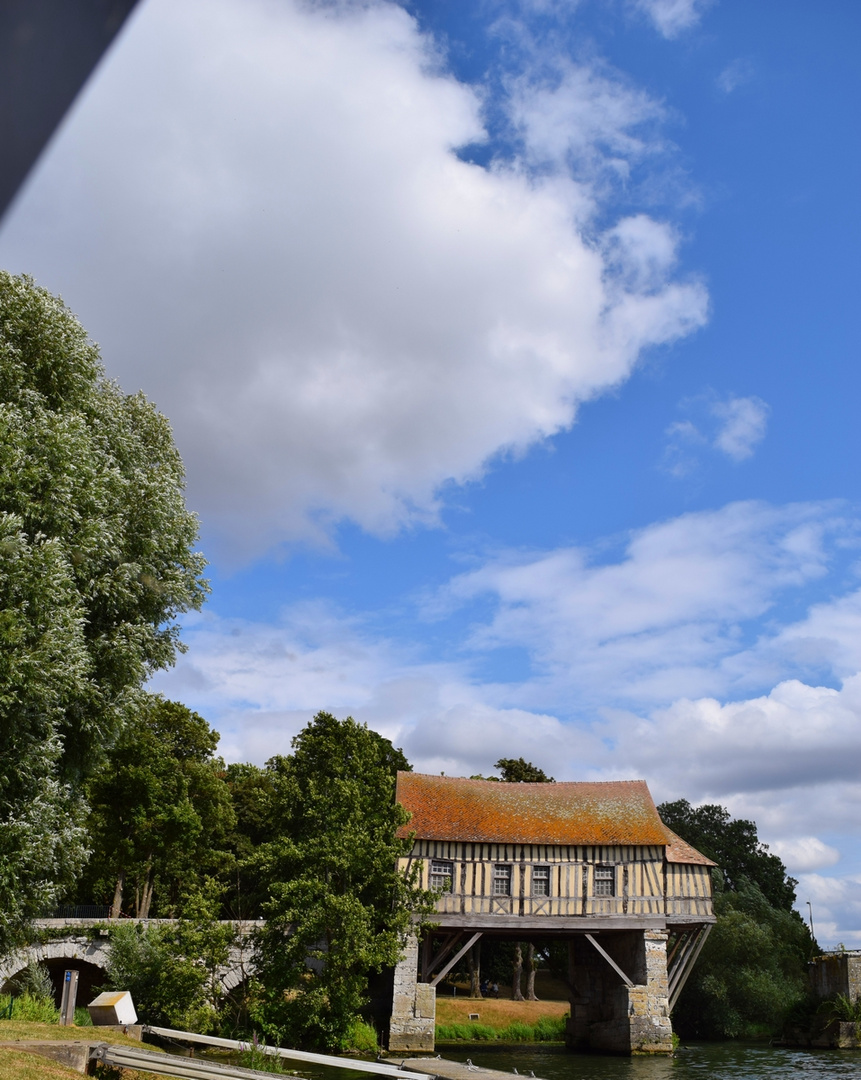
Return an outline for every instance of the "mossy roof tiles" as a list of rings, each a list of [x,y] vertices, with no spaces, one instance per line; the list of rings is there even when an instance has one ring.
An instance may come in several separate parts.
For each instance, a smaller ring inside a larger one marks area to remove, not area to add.
[[[695,864],[709,866],[717,866],[715,862],[703,855],[666,826],[664,826],[667,838],[666,860],[671,863]]]
[[[462,842],[573,845],[668,845],[668,832],[658,814],[645,781],[534,783],[505,783],[402,772],[398,774],[397,799],[413,815],[401,834],[415,833],[417,839]]]

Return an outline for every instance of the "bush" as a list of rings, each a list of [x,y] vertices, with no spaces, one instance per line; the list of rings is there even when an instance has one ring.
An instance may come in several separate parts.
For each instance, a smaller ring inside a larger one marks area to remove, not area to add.
[[[33,998],[53,1002],[54,994],[53,984],[50,974],[44,965],[35,962],[31,962],[12,979],[12,985],[16,993],[20,995],[27,994]]]
[[[347,1033],[340,1046],[340,1052],[366,1054],[376,1054],[379,1049],[377,1034],[373,1025],[361,1020],[355,1020],[350,1026]]]
[[[93,1026],[92,1019],[88,1010],[86,1007],[78,1007],[75,1009],[74,1022],[75,1026],[80,1027],[89,1027]]]
[[[58,1023],[60,1015],[52,1000],[41,997],[35,997],[28,993],[24,993],[14,998],[12,1012],[12,1018],[16,1020],[53,1024]]]

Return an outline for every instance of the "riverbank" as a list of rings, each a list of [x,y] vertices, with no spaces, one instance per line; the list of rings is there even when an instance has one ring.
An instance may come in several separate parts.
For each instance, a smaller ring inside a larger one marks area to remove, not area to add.
[[[518,1001],[488,998],[477,999],[444,997],[437,1000],[436,1039],[438,1046],[461,1042],[560,1042],[564,1040],[565,1023],[570,1007],[568,1001]]]
[[[62,1028],[56,1024],[14,1020],[0,1020],[0,1076],[5,1080],[80,1080],[81,1073],[37,1052],[32,1043],[76,1045],[104,1042],[122,1045],[141,1046],[139,1041],[110,1028],[77,1027],[73,1026]],[[136,1072],[128,1070],[122,1080],[155,1080],[152,1074]]]

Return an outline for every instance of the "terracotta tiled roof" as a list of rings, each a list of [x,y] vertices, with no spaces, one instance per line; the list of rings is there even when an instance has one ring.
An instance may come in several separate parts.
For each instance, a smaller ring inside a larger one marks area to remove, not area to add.
[[[702,854],[681,838],[664,824],[667,841],[666,858],[668,862],[677,863],[696,864],[710,866],[716,866],[717,864]]]
[[[413,815],[401,835],[415,833],[418,839],[476,842],[543,844],[602,844],[667,845],[667,833],[644,781],[536,783],[508,783],[399,772],[396,798]]]

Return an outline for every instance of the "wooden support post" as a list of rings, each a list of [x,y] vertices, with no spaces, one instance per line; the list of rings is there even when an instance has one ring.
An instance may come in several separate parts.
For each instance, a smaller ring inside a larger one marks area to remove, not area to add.
[[[681,957],[670,978],[669,1001],[670,1012],[674,1008],[698,957],[712,929],[712,924],[708,924],[701,927],[699,932],[693,939],[691,947],[687,950],[686,955]]]

